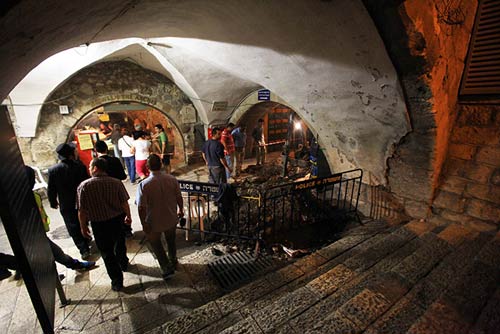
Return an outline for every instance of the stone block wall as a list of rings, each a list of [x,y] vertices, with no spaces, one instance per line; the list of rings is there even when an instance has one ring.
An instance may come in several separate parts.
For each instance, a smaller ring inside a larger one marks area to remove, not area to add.
[[[432,206],[434,214],[445,220],[477,225],[492,224],[500,227],[500,105],[486,104],[464,104],[459,106],[459,114],[457,122],[451,134],[449,150],[438,192]]]
[[[126,61],[109,61],[92,65],[76,73],[59,87],[54,90],[47,100],[58,102],[44,105],[41,110],[36,138],[18,138],[25,163],[44,169],[58,161],[54,149],[59,143],[66,142],[74,126],[91,111],[98,107],[112,102],[125,101],[137,102],[151,107],[161,112],[169,118],[169,123],[175,127],[182,137],[182,141],[176,143],[184,146],[181,151],[186,152],[186,162],[190,161],[190,157],[193,153],[194,139],[193,130],[199,117],[191,117],[188,123],[182,113],[186,106],[192,108],[191,101],[171,80],[159,73],[147,70],[136,64]],[[67,115],[60,115],[57,105],[69,105],[73,111]]]

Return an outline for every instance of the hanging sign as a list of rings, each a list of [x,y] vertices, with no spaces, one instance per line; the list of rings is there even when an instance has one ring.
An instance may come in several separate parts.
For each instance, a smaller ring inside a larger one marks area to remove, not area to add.
[[[271,94],[270,90],[266,89],[262,89],[258,91],[258,100],[261,101],[270,101]]]
[[[226,111],[228,106],[228,102],[226,101],[215,101],[214,103],[213,101],[212,110],[214,112],[221,112]]]

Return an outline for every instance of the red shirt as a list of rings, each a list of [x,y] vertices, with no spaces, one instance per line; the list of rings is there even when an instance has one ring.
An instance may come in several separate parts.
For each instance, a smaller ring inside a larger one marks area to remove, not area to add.
[[[231,134],[231,131],[226,128],[222,131],[221,142],[222,143],[225,149],[224,151],[225,155],[227,155],[232,154],[235,150],[234,142],[233,138]]]

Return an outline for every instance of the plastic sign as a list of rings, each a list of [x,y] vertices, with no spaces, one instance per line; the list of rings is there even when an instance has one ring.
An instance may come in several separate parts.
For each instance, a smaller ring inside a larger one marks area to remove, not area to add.
[[[213,101],[212,110],[214,112],[221,112],[226,111],[228,106],[228,102],[226,101],[215,101],[214,103]]]
[[[261,101],[270,101],[271,95],[271,94],[270,90],[266,89],[262,89],[258,91],[258,100]]]

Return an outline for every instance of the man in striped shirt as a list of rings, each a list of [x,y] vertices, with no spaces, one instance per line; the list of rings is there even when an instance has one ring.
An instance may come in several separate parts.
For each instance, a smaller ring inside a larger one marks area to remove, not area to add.
[[[121,181],[106,175],[107,165],[106,159],[101,158],[96,158],[92,160],[89,169],[92,177],[80,184],[77,190],[78,198],[78,215],[82,234],[89,239],[90,235],[88,223],[91,225],[97,246],[105,263],[106,269],[111,280],[113,291],[120,291],[123,287],[123,271],[126,271],[128,267],[128,260],[126,252],[125,235],[121,225],[124,222],[129,225],[132,221],[128,202],[129,196]]]

